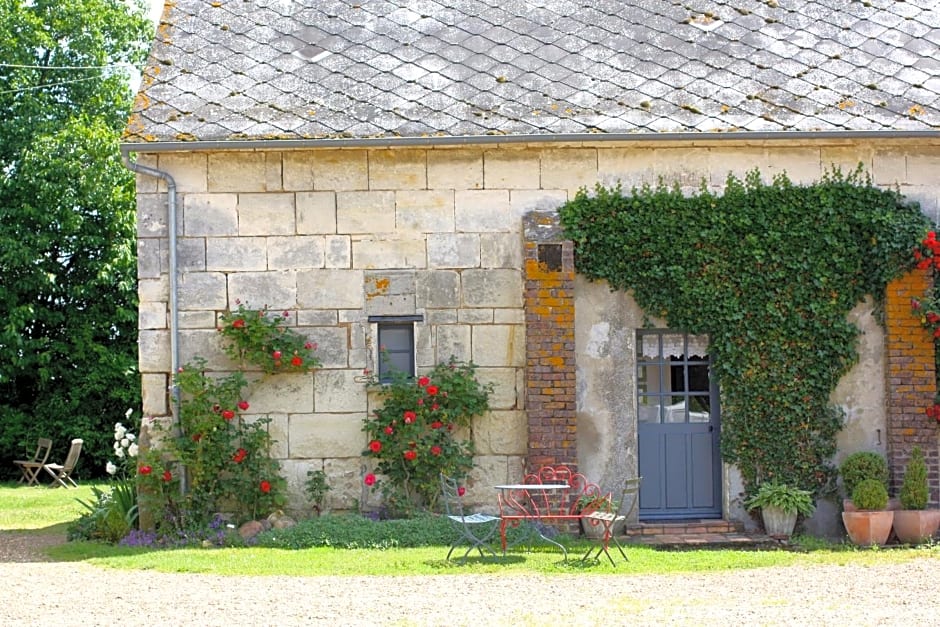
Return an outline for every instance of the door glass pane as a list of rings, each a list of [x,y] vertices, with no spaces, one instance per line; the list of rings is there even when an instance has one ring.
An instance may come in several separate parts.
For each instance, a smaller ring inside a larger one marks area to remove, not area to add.
[[[661,423],[661,408],[657,397],[645,396],[639,397],[638,412],[638,420],[642,423]]]

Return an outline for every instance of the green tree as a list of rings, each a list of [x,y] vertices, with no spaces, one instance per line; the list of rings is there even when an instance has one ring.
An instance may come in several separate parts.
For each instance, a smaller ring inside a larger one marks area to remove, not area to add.
[[[122,419],[127,408],[139,405],[139,383],[136,371],[136,258],[134,244],[134,176],[120,164],[118,140],[131,106],[130,69],[143,63],[153,30],[141,6],[131,7],[122,0],[0,0],[0,277],[0,467],[5,473],[11,459],[21,454],[40,434],[52,437],[60,449],[53,456],[63,457],[71,437],[84,438],[84,475],[100,475],[110,452],[113,423]]]

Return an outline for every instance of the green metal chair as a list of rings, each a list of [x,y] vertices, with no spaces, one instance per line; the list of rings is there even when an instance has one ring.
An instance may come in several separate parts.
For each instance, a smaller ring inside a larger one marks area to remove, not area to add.
[[[489,544],[499,526],[500,517],[481,513],[467,513],[464,509],[463,499],[460,488],[455,480],[441,473],[442,495],[446,515],[459,535],[450,546],[446,559],[449,560],[455,548],[465,544],[469,546],[460,562],[464,562],[470,553],[475,549],[484,557],[484,549],[496,558],[496,554]]]

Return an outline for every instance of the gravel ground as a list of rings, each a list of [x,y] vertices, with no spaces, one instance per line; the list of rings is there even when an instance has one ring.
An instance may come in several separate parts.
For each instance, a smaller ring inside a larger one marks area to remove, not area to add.
[[[105,570],[80,563],[59,563],[46,560],[36,548],[65,539],[0,531],[0,579],[3,583],[0,625],[202,625],[460,625],[836,625],[940,625],[940,596],[937,591],[940,559],[926,557],[911,562],[870,567],[789,567],[677,576],[597,575],[466,575],[371,577],[232,577]]]

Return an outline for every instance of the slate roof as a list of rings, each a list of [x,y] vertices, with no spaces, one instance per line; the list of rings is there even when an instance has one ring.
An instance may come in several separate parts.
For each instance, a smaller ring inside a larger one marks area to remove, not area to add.
[[[124,141],[138,142],[513,135],[753,131],[936,131],[940,126],[940,8],[935,0],[685,0],[321,0],[177,0],[167,3]]]

